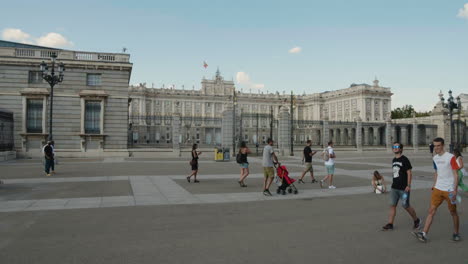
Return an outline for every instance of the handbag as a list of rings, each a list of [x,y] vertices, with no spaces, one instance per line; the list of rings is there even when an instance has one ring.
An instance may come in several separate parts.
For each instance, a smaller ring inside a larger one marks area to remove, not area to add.
[[[196,160],[192,159],[192,161],[191,159],[189,163],[192,167],[193,166],[196,164]]]

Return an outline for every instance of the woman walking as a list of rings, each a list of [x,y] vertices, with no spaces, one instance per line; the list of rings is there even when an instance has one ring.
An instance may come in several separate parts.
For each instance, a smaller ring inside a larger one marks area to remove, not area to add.
[[[202,152],[197,150],[198,145],[197,144],[193,144],[191,154],[192,158],[190,162],[192,173],[188,176],[186,178],[189,183],[192,176],[194,177],[194,181],[195,183],[199,183],[198,179],[197,181],[198,166],[198,162],[199,156]]]
[[[242,187],[247,187],[247,186],[244,182],[244,181],[249,174],[249,164],[247,158],[248,154],[252,153],[251,152],[249,148],[247,147],[246,142],[242,141],[241,144],[238,155],[240,155],[239,159],[240,171],[240,179],[238,182],[241,188]]]
[[[462,153],[457,149],[455,149],[453,153],[455,156],[457,163],[457,164],[459,168],[458,173],[459,182],[458,180],[458,187],[464,191],[468,191],[468,187],[467,185],[463,183],[463,177],[467,175],[466,169],[464,166]]]

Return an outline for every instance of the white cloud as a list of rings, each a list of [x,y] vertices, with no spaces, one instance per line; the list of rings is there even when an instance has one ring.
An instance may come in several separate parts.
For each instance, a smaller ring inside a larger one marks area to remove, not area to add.
[[[2,35],[3,40],[12,41],[23,43],[28,43],[32,42],[30,40],[31,36],[28,34],[19,29],[9,28],[7,28],[3,30]]]
[[[297,47],[297,46],[289,50],[289,53],[293,53],[294,54],[299,53],[303,50],[302,49],[301,47]]]
[[[53,47],[66,47],[73,46],[73,43],[58,33],[51,32],[37,39],[37,44],[42,46]]]
[[[247,73],[243,72],[237,72],[236,76],[236,80],[238,84],[246,86],[248,88],[258,89],[262,89],[266,86],[263,84],[253,83],[250,78],[250,77]]]
[[[58,33],[52,32],[46,34],[38,38],[35,38],[29,34],[24,32],[21,29],[7,28],[2,31],[2,39],[9,41],[20,42],[20,43],[31,44],[50,47],[69,47],[73,46],[73,42],[69,41],[65,37]]]
[[[466,3],[463,8],[459,9],[459,12],[457,16],[461,18],[465,18],[468,19],[468,3]]]
[[[246,85],[250,83],[250,78],[248,74],[244,72],[238,72],[236,75],[236,77],[237,83]]]

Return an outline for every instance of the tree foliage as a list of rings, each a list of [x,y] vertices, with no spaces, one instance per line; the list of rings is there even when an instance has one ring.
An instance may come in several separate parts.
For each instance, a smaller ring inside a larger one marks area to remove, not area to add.
[[[417,112],[415,111],[413,106],[411,105],[404,105],[404,106],[400,108],[401,107],[395,108],[395,109],[391,111],[391,118],[394,119],[409,118],[413,117],[413,112],[415,112],[417,118],[418,117],[429,116],[430,114],[430,112]]]

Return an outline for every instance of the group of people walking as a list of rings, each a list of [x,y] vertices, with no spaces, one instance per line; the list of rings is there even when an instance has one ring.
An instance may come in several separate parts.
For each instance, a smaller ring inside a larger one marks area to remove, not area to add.
[[[333,184],[333,179],[335,167],[335,161],[336,155],[333,148],[333,142],[328,142],[328,146],[321,154],[324,161],[327,172],[327,174],[325,178],[319,181],[315,180],[312,162],[312,157],[318,152],[311,149],[312,141],[307,139],[306,145],[303,151],[302,161],[304,166],[301,177],[298,179],[298,183],[305,185],[304,178],[307,173],[310,173],[311,179],[311,183],[319,182],[322,189],[327,184],[329,189],[333,189],[337,188]],[[275,166],[279,165],[278,157],[275,154],[273,146],[274,142],[273,139],[269,138],[266,145],[263,150],[262,164],[264,177],[263,186],[263,194],[267,196],[271,196],[270,188],[275,176]],[[240,167],[240,176],[238,181],[239,187],[247,187],[246,180],[247,177],[250,173],[249,168],[248,155],[252,153],[245,142],[241,142],[240,148],[236,156],[236,160]],[[192,173],[187,177],[187,181],[191,183],[191,177],[194,177],[195,182],[199,182],[196,178],[198,171],[198,156],[202,153],[197,150],[197,144],[193,144],[190,164],[192,168]]]
[[[459,216],[457,210],[457,197],[459,188],[468,192],[468,188],[463,184],[462,177],[466,174],[461,153],[457,150],[452,154],[445,151],[444,144],[444,139],[437,137],[433,141],[435,155],[433,156],[434,178],[429,209],[423,227],[421,219],[417,217],[416,211],[410,204],[410,195],[412,186],[413,168],[409,159],[403,155],[403,143],[395,142],[392,148],[394,156],[392,163],[393,173],[393,180],[390,192],[390,208],[387,224],[382,227],[383,231],[393,230],[397,204],[401,200],[402,207],[405,209],[412,219],[413,223],[414,235],[420,242],[426,242],[429,231],[439,206],[445,201],[453,220],[453,228],[452,241],[460,241],[459,226]],[[376,171],[372,180],[372,184],[376,193],[381,193],[386,192],[385,184],[381,175]],[[420,231],[421,226],[424,228]]]
[[[444,140],[439,137],[434,139],[432,144],[434,152],[433,159],[433,166],[435,171],[429,210],[423,226],[421,220],[417,215],[416,210],[411,206],[410,201],[413,175],[411,162],[403,153],[404,146],[399,142],[395,142],[392,147],[394,157],[392,161],[392,172],[393,180],[391,185],[389,202],[390,206],[387,224],[382,227],[383,231],[393,230],[396,213],[396,208],[400,200],[403,207],[412,219],[414,232],[414,236],[421,242],[426,242],[429,231],[438,208],[445,200],[453,220],[453,228],[452,241],[460,241],[459,226],[459,216],[457,210],[457,205],[458,190],[468,191],[468,187],[463,182],[462,178],[467,175],[463,162],[463,156],[459,150],[455,150],[453,154],[445,151]],[[335,160],[336,156],[333,146],[333,142],[328,142],[328,147],[321,152],[327,174],[323,179],[318,181],[314,176],[314,172],[312,164],[312,157],[318,153],[310,148],[312,143],[309,139],[303,151],[302,161],[305,167],[297,181],[301,184],[305,184],[304,179],[306,174],[310,172],[311,183],[319,182],[322,189],[327,184],[329,189],[335,189],[333,178],[335,171]],[[263,151],[262,163],[264,176],[263,185],[263,194],[271,197],[270,187],[275,176],[275,166],[279,164],[278,158],[273,149],[274,142],[270,137]],[[246,143],[242,141],[236,160],[240,167],[240,177],[238,182],[241,187],[247,187],[246,179],[249,174],[249,167],[248,156],[251,152]],[[374,193],[386,193],[387,189],[384,178],[378,171],[374,171],[372,179],[372,185]],[[196,178],[198,170],[198,157],[201,153],[194,144],[192,150],[192,159],[190,163],[192,167],[192,174],[187,177],[188,182],[193,175],[195,182],[199,182]]]

